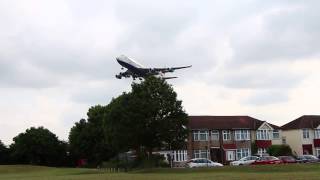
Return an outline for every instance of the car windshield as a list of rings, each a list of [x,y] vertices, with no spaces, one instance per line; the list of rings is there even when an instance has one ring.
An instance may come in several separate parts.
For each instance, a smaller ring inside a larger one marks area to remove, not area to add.
[[[317,157],[310,155],[305,157],[308,159],[317,159]]]
[[[243,157],[245,158],[242,158],[238,161],[247,161],[248,159],[248,157]]]

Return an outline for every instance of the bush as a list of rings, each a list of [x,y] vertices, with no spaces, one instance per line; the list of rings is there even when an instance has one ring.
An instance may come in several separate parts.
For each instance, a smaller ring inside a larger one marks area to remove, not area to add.
[[[125,169],[126,171],[132,169],[143,169],[150,168],[165,167],[169,167],[169,164],[165,161],[163,156],[161,155],[157,155],[153,154],[153,155],[149,157],[145,156],[141,156],[137,159],[133,160],[130,160],[130,158],[123,158],[120,154],[118,157],[114,158],[107,162],[103,162],[102,167],[103,168],[108,168]]]
[[[290,156],[292,155],[292,151],[290,147],[291,146],[285,145],[274,145],[270,146],[267,150],[268,154],[270,154],[272,156]]]

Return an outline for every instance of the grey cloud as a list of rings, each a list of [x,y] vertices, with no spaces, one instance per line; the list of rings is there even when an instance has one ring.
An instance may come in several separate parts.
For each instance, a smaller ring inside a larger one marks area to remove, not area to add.
[[[260,13],[260,19],[254,24],[247,23],[247,26],[242,27],[238,32],[232,35],[231,41],[234,51],[234,55],[233,62],[238,65],[242,65],[246,63],[257,63],[269,61],[284,61],[300,59],[311,57],[319,57],[318,47],[320,46],[320,22],[316,20],[317,18],[319,2],[313,1],[310,3],[296,2],[296,1],[289,4],[283,4],[283,5],[273,9],[268,9]]]
[[[220,79],[219,83],[223,84],[227,87],[233,88],[237,88],[260,89],[288,89],[296,87],[304,78],[302,75],[294,74],[286,71],[282,72],[271,72],[260,70],[262,71],[257,71],[233,73],[228,74],[221,79]]]
[[[283,91],[265,90],[259,90],[261,91],[256,91],[253,95],[246,99],[243,103],[254,106],[263,106],[272,104],[283,103],[287,102],[289,99],[287,92],[288,91]]]

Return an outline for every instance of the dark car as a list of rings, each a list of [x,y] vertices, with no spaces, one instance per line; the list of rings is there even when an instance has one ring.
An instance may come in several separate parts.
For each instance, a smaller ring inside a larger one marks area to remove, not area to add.
[[[261,156],[263,157],[259,157],[256,161],[251,164],[254,165],[260,165],[275,164],[280,164],[282,163],[281,160],[280,161],[277,157],[271,156]]]
[[[289,163],[297,163],[297,161],[294,157],[290,156],[279,156],[278,159],[282,161],[282,163],[288,164]]]
[[[319,158],[315,157],[317,156],[309,155],[302,155],[297,157],[297,162],[302,163],[313,163],[320,162]]]

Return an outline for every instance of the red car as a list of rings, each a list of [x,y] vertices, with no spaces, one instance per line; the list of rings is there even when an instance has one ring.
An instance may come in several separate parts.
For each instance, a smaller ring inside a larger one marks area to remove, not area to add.
[[[259,157],[256,161],[251,164],[254,165],[260,165],[275,164],[280,164],[282,163],[281,160],[280,160],[277,158],[273,156],[261,156],[263,157]]]
[[[290,163],[297,163],[296,159],[294,157],[290,156],[280,156],[278,157],[282,162],[283,163],[287,164]]]

